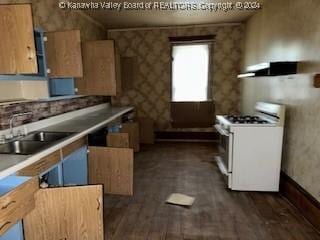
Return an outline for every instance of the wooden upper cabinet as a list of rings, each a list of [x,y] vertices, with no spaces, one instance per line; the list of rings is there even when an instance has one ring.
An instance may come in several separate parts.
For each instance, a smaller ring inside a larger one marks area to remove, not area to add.
[[[101,185],[92,185],[90,186],[81,186],[54,188],[40,189],[35,196],[35,208],[23,220],[25,240],[86,240],[90,239],[95,240],[104,240],[103,211],[103,191]]]
[[[32,15],[31,4],[20,4],[18,5],[0,5],[0,36],[1,40],[0,49],[0,74],[18,74],[37,73],[38,71],[34,38]]]
[[[115,96],[120,90],[120,83],[117,83],[117,71],[120,72],[120,69],[117,70],[116,62],[119,57],[117,57],[116,52],[115,45],[113,40],[103,40],[99,41],[90,41],[83,43],[83,53],[84,75],[84,79],[78,79],[76,83],[80,94],[96,95]]]
[[[82,56],[81,51],[81,47],[80,30],[71,30],[69,31],[46,32],[45,35],[47,39],[45,42],[46,56],[47,57],[48,75],[50,77],[56,78],[65,77],[82,77],[83,75]]]

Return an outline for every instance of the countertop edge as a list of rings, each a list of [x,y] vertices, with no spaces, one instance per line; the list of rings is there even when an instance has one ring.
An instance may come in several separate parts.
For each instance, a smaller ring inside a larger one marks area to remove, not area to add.
[[[76,134],[69,138],[50,147],[36,154],[32,155],[25,160],[13,166],[1,171],[0,174],[0,180],[15,173],[20,170],[34,163],[40,159],[60,149],[77,140],[102,127],[126,113],[131,111],[135,108],[133,107],[127,107],[105,120],[94,126],[87,129],[86,130]]]

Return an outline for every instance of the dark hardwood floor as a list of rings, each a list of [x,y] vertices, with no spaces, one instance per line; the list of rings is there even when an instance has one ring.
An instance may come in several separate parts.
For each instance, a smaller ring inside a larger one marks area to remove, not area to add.
[[[320,239],[320,236],[308,222],[301,216],[297,210],[278,194],[274,193],[262,193],[234,192],[227,190],[222,177],[214,162],[214,156],[217,150],[213,143],[158,143],[151,146],[144,146],[141,152],[135,155],[134,192],[134,197],[127,197],[107,195],[105,199],[105,230],[106,240],[125,240],[164,239],[168,240],[195,239],[203,240],[224,239],[262,240],[266,239],[279,240],[305,240]],[[191,208],[185,208],[164,203],[168,195],[175,192],[186,194],[196,197],[194,204]]]

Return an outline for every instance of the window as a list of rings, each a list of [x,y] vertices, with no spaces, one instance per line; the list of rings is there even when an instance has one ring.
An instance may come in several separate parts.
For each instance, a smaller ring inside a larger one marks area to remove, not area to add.
[[[172,98],[172,102],[194,102],[207,101],[210,99],[209,72],[210,54],[211,42],[200,42],[198,43],[190,43],[172,44],[172,92],[171,94]]]

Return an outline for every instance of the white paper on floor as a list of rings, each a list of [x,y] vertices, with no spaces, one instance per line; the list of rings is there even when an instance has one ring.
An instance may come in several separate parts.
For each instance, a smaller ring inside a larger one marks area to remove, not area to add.
[[[192,206],[192,205],[194,202],[195,198],[184,194],[177,193],[173,193],[167,198],[166,203],[177,205],[186,206]]]

